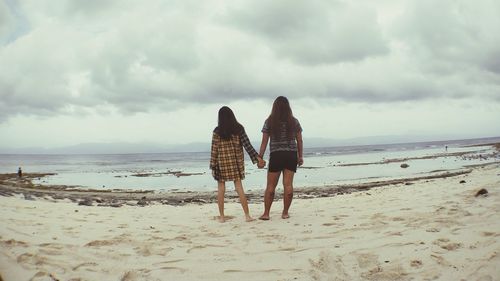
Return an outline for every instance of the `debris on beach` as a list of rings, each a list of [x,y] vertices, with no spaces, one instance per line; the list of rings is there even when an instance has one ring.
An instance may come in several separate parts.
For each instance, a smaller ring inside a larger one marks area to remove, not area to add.
[[[204,172],[196,173],[187,173],[180,171],[170,171],[170,170],[166,172],[150,173],[140,173],[132,174],[129,176],[138,177],[160,177],[164,175],[172,175],[178,177],[190,176],[197,175],[201,175],[205,174]],[[114,176],[117,177],[128,177],[126,176]]]
[[[139,200],[138,199],[137,205],[140,206],[144,206],[149,205],[149,203],[145,196],[143,197]]]
[[[24,193],[23,196],[24,194],[24,198],[25,200],[29,200],[34,201],[35,200],[32,195],[28,193]]]
[[[309,166],[301,166],[297,168],[304,169],[320,169],[324,167]]]
[[[487,195],[488,197],[488,191],[485,189],[484,188],[480,189],[480,190],[476,192],[475,197],[482,196],[486,197]]]
[[[86,198],[82,199],[81,201],[79,201],[78,205],[89,206],[93,206],[93,200],[90,198]]]

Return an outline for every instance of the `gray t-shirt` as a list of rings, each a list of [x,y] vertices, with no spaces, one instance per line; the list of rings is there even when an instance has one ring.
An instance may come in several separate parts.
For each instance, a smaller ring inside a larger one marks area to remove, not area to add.
[[[291,139],[289,138],[287,133],[286,122],[282,122],[279,133],[274,135],[270,131],[270,125],[268,124],[268,120],[266,120],[262,129],[262,133],[268,133],[270,136],[270,152],[281,151],[297,151],[297,143],[295,137]],[[303,131],[299,122],[296,118],[293,118],[295,125],[295,133],[299,133]]]

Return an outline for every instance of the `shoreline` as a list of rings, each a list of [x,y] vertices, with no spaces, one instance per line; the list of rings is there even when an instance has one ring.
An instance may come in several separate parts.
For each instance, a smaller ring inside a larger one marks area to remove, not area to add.
[[[191,203],[202,204],[216,203],[217,190],[214,186],[214,191],[181,191],[177,190],[165,191],[117,189],[107,189],[85,188],[78,186],[33,184],[33,180],[57,174],[53,173],[26,173],[19,179],[16,173],[0,174],[0,196],[21,196],[28,200],[34,200],[39,197],[54,201],[68,200],[77,204],[89,206],[120,207],[124,205],[139,206],[158,204],[178,206]],[[377,179],[355,183],[343,184],[333,184],[321,186],[298,187],[294,188],[294,199],[306,199],[337,196],[351,193],[367,191],[378,187],[400,185],[410,185],[424,181],[453,177],[470,174],[474,170],[490,166],[500,167],[500,161],[468,165],[454,170],[437,170],[405,177],[388,179]],[[472,145],[479,147],[489,146],[494,151],[486,150],[443,153],[414,157],[409,157],[385,159],[377,162],[337,164],[333,166],[349,166],[378,165],[424,159],[435,159],[443,157],[450,157],[475,158],[487,160],[492,159],[497,159],[500,152],[500,143],[489,143]],[[164,172],[130,174],[133,177],[152,177],[165,174],[179,177],[195,175],[178,170],[169,170]],[[250,190],[246,190],[247,199],[251,203],[263,203],[263,190]],[[231,183],[229,183],[225,197],[228,202],[238,202],[238,196],[231,188]],[[276,192],[276,200],[282,199],[282,192]],[[300,169],[316,169],[321,167],[306,167]]]
[[[353,166],[381,165],[383,164],[396,163],[404,162],[412,160],[417,160],[434,159],[446,157],[460,157],[468,159],[474,159],[474,156],[467,157],[467,155],[487,151],[487,149],[482,149],[484,150],[473,151],[442,153],[431,155],[412,157],[397,158],[385,159],[381,161],[371,162],[352,163],[342,164],[333,164],[332,166],[346,167]],[[490,158],[495,158],[499,153],[500,148],[500,144],[489,144],[488,146],[494,147],[497,151],[487,154],[480,154],[480,156],[476,156],[476,158],[480,158],[486,160]],[[487,145],[474,145],[478,147],[486,146]]]
[[[22,180],[18,180],[16,174],[0,174],[0,196],[22,196],[27,200],[45,199],[55,201],[69,200],[80,205],[107,207],[120,207],[124,205],[137,206],[144,206],[158,204],[178,206],[192,203],[201,204],[217,203],[217,191],[168,191],[160,192],[149,190],[123,190],[117,189],[113,190],[83,189],[70,186],[59,185],[51,186],[32,184],[31,179],[42,177],[48,174],[33,173],[24,175]],[[358,192],[368,191],[377,187],[400,185],[410,185],[421,182],[470,174],[473,170],[491,166],[500,167],[500,162],[492,162],[473,166],[452,171],[436,171],[420,176],[382,180],[378,180],[359,183],[318,186],[294,188],[294,199],[307,199],[327,197],[331,197]],[[250,203],[263,203],[263,191],[250,190],[245,192]],[[238,196],[235,191],[226,191],[226,202],[237,202]],[[276,192],[275,200],[282,200],[282,192]]]

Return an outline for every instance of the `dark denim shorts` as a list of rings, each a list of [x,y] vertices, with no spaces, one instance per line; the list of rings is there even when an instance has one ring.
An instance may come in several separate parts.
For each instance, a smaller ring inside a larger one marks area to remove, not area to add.
[[[297,151],[275,151],[270,154],[270,158],[268,167],[268,171],[271,172],[280,172],[286,169],[291,171],[296,172],[297,168],[298,160]]]

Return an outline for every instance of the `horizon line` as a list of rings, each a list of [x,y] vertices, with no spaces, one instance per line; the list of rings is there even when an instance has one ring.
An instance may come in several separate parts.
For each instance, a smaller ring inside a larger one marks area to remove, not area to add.
[[[62,146],[64,147],[52,148],[33,147],[15,148],[0,148],[0,155],[120,155],[131,154],[129,155],[138,154],[163,154],[186,153],[205,153],[210,152],[210,149],[206,150],[167,151],[143,152],[114,152],[110,153],[96,152],[14,152],[16,153],[8,152],[2,152],[3,149],[12,150],[34,149],[51,150],[64,149],[72,146]],[[339,144],[311,146],[304,145],[304,149],[309,148],[324,148],[347,147],[354,147],[373,146],[414,144],[425,143],[441,143],[461,141],[469,141],[493,139],[500,139],[500,136],[490,136],[488,137],[459,138],[428,140],[423,140],[411,142],[395,142],[375,143],[367,144],[369,143],[353,144]],[[195,142],[191,143],[172,145],[165,145],[173,147],[169,149],[175,150],[175,146],[180,146],[194,144],[210,144],[210,142]],[[117,144],[112,142],[110,143],[81,143],[73,146],[89,144]],[[478,143],[474,145],[491,145],[495,143]],[[341,142],[342,139],[333,139],[325,138],[323,139]],[[351,138],[353,139],[370,138],[368,137],[360,137],[358,138]],[[376,136],[380,138],[384,136]],[[131,145],[135,143],[127,143]],[[344,139],[346,141],[350,139]]]

